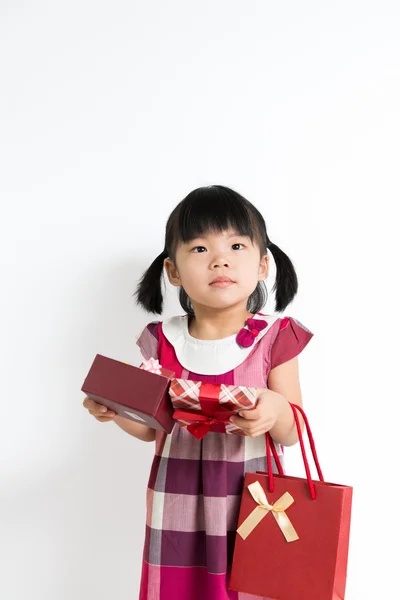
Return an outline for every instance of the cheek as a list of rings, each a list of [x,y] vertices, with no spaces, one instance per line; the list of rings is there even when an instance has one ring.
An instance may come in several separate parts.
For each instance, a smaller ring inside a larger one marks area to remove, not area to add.
[[[200,265],[192,266],[187,263],[180,273],[180,276],[183,287],[189,289],[194,288],[206,279],[206,277],[202,271],[202,270],[197,267]]]
[[[252,282],[258,279],[258,272],[259,268],[257,263],[254,262],[254,260],[243,260],[238,267],[240,274],[241,278],[243,278],[243,281]]]

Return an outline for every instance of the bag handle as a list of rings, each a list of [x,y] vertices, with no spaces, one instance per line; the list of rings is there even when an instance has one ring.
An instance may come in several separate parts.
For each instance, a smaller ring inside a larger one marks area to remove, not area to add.
[[[311,499],[316,499],[316,489],[311,477],[310,469],[306,453],[297,411],[301,413],[303,417],[314,461],[320,481],[324,481],[317,454],[315,444],[307,417],[302,407],[298,406],[297,404],[289,403],[292,409],[298,434],[302,455],[307,477],[308,485],[310,491]],[[271,452],[271,448],[280,475],[284,475],[283,469],[272,438],[269,432],[266,432],[267,466],[268,464],[268,484],[269,492],[274,492],[274,481],[272,469]]]

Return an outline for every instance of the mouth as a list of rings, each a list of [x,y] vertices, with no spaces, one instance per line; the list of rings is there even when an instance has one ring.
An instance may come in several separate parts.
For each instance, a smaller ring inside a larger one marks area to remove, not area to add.
[[[229,287],[235,283],[234,281],[227,277],[217,277],[217,278],[213,280],[210,284],[210,286],[214,287],[223,288]]]

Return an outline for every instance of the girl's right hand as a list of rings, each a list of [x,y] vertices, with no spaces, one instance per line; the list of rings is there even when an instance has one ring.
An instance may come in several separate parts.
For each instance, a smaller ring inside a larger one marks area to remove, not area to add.
[[[114,419],[116,415],[115,411],[109,410],[105,406],[98,403],[86,396],[83,402],[83,406],[88,409],[89,413],[93,415],[98,421],[102,422],[106,422],[110,421]]]

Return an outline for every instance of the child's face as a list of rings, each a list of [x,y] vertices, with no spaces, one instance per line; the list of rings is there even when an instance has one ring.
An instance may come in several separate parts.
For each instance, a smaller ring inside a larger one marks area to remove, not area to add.
[[[247,299],[255,289],[259,280],[265,280],[268,274],[268,255],[264,254],[261,258],[258,245],[251,242],[250,238],[236,234],[232,229],[221,233],[211,233],[202,238],[197,238],[188,243],[178,245],[176,253],[176,265],[169,258],[165,259],[164,264],[170,283],[175,286],[182,286],[193,303],[215,308],[222,308],[231,306]],[[219,276],[227,276],[234,282],[224,287],[211,285],[212,281]]]

